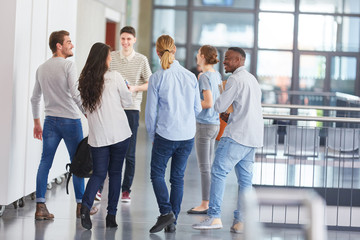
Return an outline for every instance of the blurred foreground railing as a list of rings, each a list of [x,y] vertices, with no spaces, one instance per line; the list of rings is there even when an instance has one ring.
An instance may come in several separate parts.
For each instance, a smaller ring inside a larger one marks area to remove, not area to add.
[[[307,217],[304,227],[305,233],[305,239],[310,240],[327,240],[327,235],[324,222],[325,216],[325,205],[324,201],[316,192],[309,190],[299,190],[293,189],[289,190],[279,189],[275,192],[268,189],[259,188],[255,191],[247,191],[244,195],[244,205],[246,221],[244,231],[244,239],[251,240],[257,240],[266,239],[264,236],[263,226],[259,223],[258,219],[261,218],[261,206],[288,206],[302,207]]]
[[[333,108],[318,106],[264,105],[264,117],[265,121],[264,146],[257,151],[253,182],[255,187],[260,187],[290,189],[312,189],[322,196],[327,204],[326,211],[326,225],[331,229],[337,229],[360,230],[360,156],[359,152],[360,138],[360,118],[343,117],[329,116],[305,116],[278,114],[266,114],[267,108],[312,109],[327,111],[337,111],[360,112],[360,108],[339,107]],[[301,208],[272,206],[263,208],[266,213],[261,221],[276,224],[299,225],[303,223]]]

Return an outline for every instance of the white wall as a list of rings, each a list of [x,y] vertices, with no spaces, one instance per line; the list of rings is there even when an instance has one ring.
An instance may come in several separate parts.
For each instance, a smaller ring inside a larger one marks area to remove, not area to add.
[[[76,36],[78,41],[75,46],[76,58],[76,63],[79,75],[85,63],[91,47],[94,43],[99,42],[105,42],[106,21],[105,16],[105,9],[104,5],[97,1],[91,0],[78,0],[77,30]]]
[[[0,205],[6,205],[23,196],[35,191],[35,178],[41,154],[42,142],[33,139],[33,124],[30,101],[32,90],[35,80],[35,73],[38,66],[52,55],[48,47],[48,36],[52,31],[63,29],[76,33],[76,24],[77,0],[17,0],[2,4],[1,13],[1,31],[6,33],[6,42],[1,46],[2,54],[0,58],[1,73],[4,79],[0,92],[0,103],[3,110],[0,122],[1,130],[3,136],[0,141],[0,157],[1,161],[0,176]],[[61,144],[55,157],[49,180],[65,172],[65,165],[69,160],[65,145]],[[72,38],[76,41],[76,34]]]
[[[30,98],[32,94],[32,91],[35,81],[36,68],[48,58],[50,53],[48,45],[48,26],[47,19],[48,15],[47,11],[48,7],[48,0],[36,0],[38,1],[33,1],[32,14],[30,21],[32,26],[30,36],[31,41],[29,44],[30,55],[29,60],[29,73],[27,87],[27,125],[26,123],[27,129],[26,144],[25,177],[24,196],[34,191],[37,170],[41,155],[42,142],[34,139],[33,136],[33,118],[31,108]]]
[[[14,73],[13,69],[14,63],[15,29],[15,23],[16,1],[9,1],[1,4],[0,13],[0,31],[2,34],[2,38],[0,46],[0,50],[2,54],[0,54],[0,68],[1,76],[0,99],[0,108],[2,112],[2,115],[0,119],[1,127],[0,150],[0,190],[3,194],[0,194],[0,204],[7,202],[7,188],[9,175],[10,161],[9,163],[12,134],[11,127],[12,129],[12,106],[13,100],[12,98],[13,94],[12,90]]]
[[[0,61],[1,82],[0,93],[0,107],[2,114],[0,121],[0,130],[2,134],[0,141],[0,205],[7,205],[16,200],[35,191],[36,175],[42,151],[42,142],[33,138],[33,120],[30,101],[35,80],[35,75],[37,67],[52,56],[48,45],[48,38],[51,32],[64,29],[70,32],[70,36],[75,46],[74,57],[68,59],[76,62],[79,74],[86,60],[89,51],[92,44],[98,41],[105,42],[106,17],[105,9],[112,5],[118,7],[125,6],[126,0],[107,3],[108,0],[97,1],[93,0],[12,0],[0,5],[0,30],[2,34],[2,39]],[[57,151],[52,168],[49,175],[50,180],[65,173],[65,166],[70,160],[64,143],[62,142]],[[83,118],[84,135],[87,135],[87,121]],[[120,16],[124,17],[119,11]]]

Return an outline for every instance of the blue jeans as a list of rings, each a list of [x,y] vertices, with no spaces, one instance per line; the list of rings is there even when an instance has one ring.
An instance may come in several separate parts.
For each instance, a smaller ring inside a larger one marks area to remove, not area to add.
[[[184,177],[184,173],[186,168],[188,156],[190,155],[194,143],[194,139],[179,141],[174,141],[168,140],[156,134],[155,135],[152,151],[151,162],[151,178],[154,191],[161,215],[166,214],[172,211],[175,215],[176,219],[179,213],[183,195]],[[170,198],[164,177],[167,165],[170,158],[172,158],[171,164],[170,181],[171,185]]]
[[[80,119],[71,119],[58,117],[46,116],[44,123],[43,132],[43,147],[41,159],[38,169],[36,183],[36,202],[45,202],[45,194],[47,189],[48,177],[49,171],[52,165],[55,154],[58,146],[63,138],[69,154],[70,161],[72,161],[79,143],[83,139],[83,135],[81,121]],[[79,177],[73,176],[73,182],[75,193],[76,200],[79,204],[83,196],[84,190],[84,179]]]
[[[208,214],[210,217],[219,218],[221,217],[221,205],[223,200],[225,185],[225,181],[228,174],[234,167],[238,181],[238,193],[237,208],[234,212],[234,218],[238,221],[243,221],[243,211],[240,200],[244,192],[252,186],[253,167],[255,155],[255,148],[242,145],[227,137],[222,137],[219,143],[215,154],[215,158],[212,166],[211,175],[211,179],[210,198]]]
[[[118,202],[120,193],[121,183],[122,168],[126,151],[128,147],[129,142],[129,138],[123,141],[112,145],[101,147],[91,147],[91,151],[93,160],[93,173],[88,182],[86,188],[82,201],[82,204],[91,209],[96,194],[100,186],[104,181],[108,171],[109,177],[108,206],[107,209],[109,214],[116,215]]]
[[[135,171],[135,159],[136,145],[137,133],[139,125],[139,111],[137,110],[125,110],[125,112],[127,116],[129,125],[132,132],[132,134],[126,154],[125,169],[122,187],[122,192],[126,191],[130,193]]]

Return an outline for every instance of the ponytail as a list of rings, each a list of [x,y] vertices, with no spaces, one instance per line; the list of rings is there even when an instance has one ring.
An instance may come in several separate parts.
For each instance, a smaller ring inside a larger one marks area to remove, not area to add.
[[[161,35],[157,40],[156,45],[156,49],[160,56],[161,67],[165,70],[170,68],[170,66],[173,62],[175,58],[174,56],[175,52],[175,47],[174,40],[168,35]]]

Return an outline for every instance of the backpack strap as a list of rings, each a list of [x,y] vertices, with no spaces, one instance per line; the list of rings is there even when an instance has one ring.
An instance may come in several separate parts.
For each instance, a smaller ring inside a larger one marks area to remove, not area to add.
[[[68,172],[67,176],[66,189],[66,193],[69,194],[68,187],[70,179],[72,175],[71,171],[67,169],[71,168],[70,167],[70,164],[67,164],[66,166],[67,174]]]

